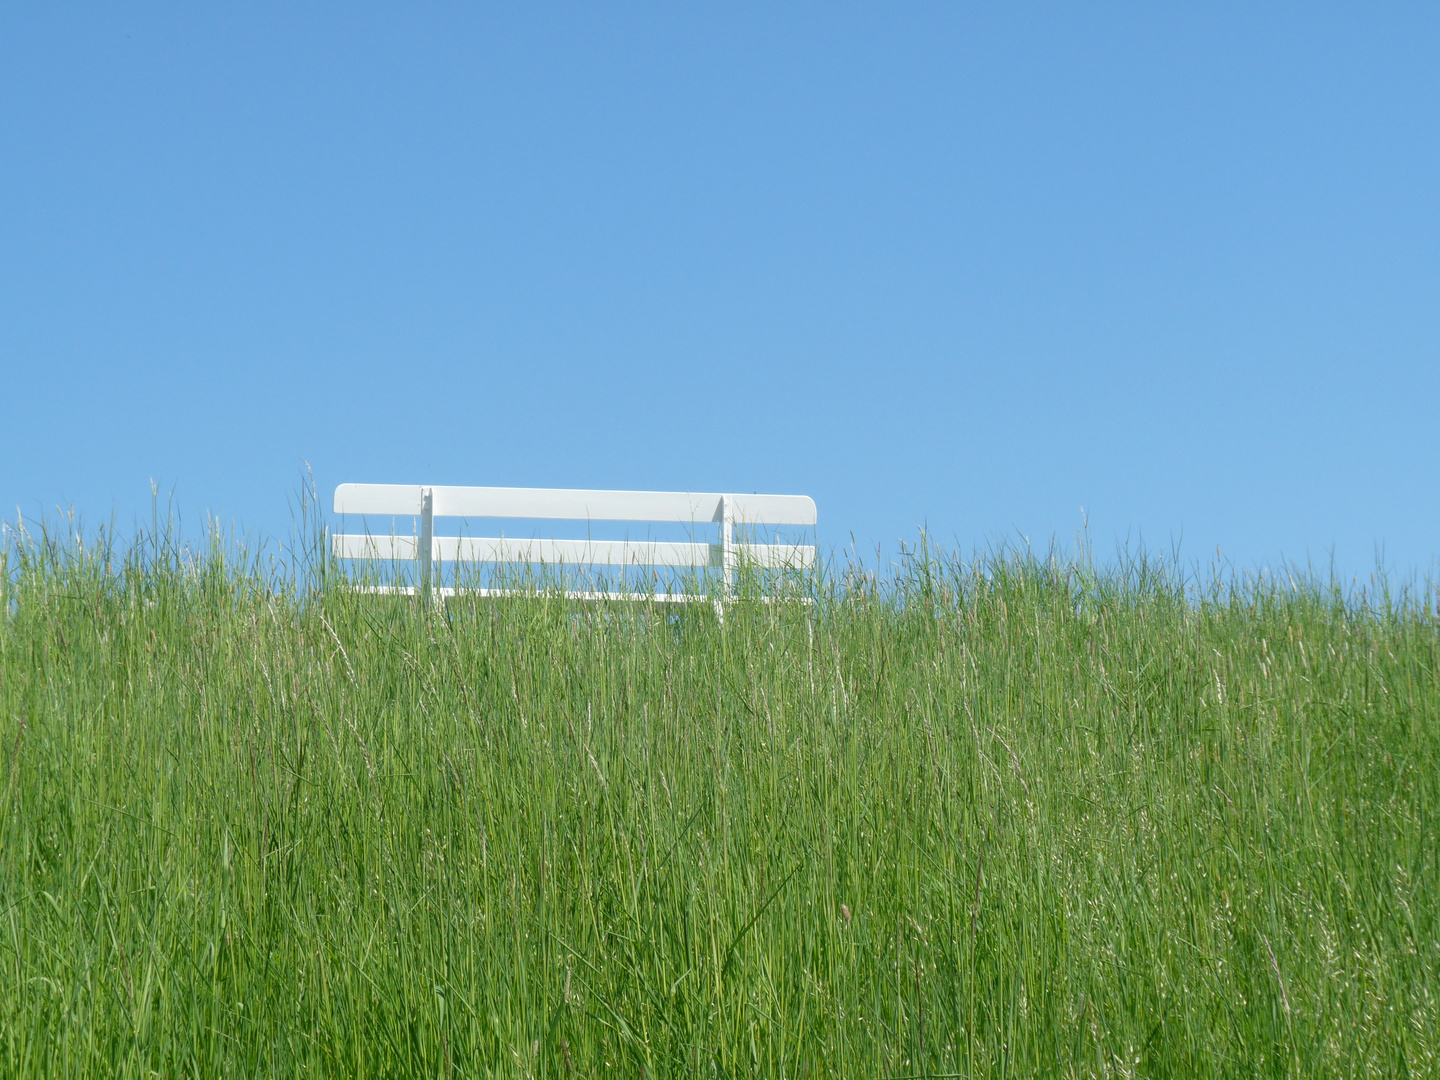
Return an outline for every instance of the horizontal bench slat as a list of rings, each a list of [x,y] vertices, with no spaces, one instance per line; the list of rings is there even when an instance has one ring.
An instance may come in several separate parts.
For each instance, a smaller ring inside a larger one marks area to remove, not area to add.
[[[421,511],[421,488],[416,485],[341,484],[336,489],[334,499],[334,512],[343,514],[418,515]]]
[[[516,562],[588,565],[702,567],[712,564],[712,544],[698,543],[447,537],[434,537],[432,543],[432,559],[448,562]],[[417,542],[414,538],[400,537],[340,535],[333,538],[336,558],[407,559],[415,558]]]
[[[602,591],[594,590],[535,590],[503,588],[466,588],[438,587],[433,591],[442,601],[451,598],[556,598],[570,600],[672,603],[720,603],[714,597],[701,594]],[[415,586],[368,586],[358,588],[362,594],[411,597],[417,594]],[[760,596],[755,599],[767,604],[796,603],[806,606],[814,606],[813,598],[806,596]]]
[[[633,565],[677,567],[700,567],[710,565],[712,560],[711,545],[707,543],[524,539],[439,537],[434,540],[434,558],[444,561],[486,562],[515,562],[557,564]]]
[[[519,562],[582,565],[700,567],[720,565],[719,546],[705,543],[445,537],[432,538],[432,558],[445,562]],[[418,541],[412,537],[342,534],[331,537],[335,557],[386,561],[415,559]],[[801,545],[740,544],[734,546],[738,559],[769,569],[809,567],[814,561],[815,547]]]
[[[381,536],[332,534],[332,551],[335,558],[346,559],[365,559],[382,561],[403,560],[414,560],[419,542],[413,537]]]
[[[734,502],[733,515],[736,522],[748,525],[768,525],[781,524],[805,526],[814,526],[817,522],[817,514],[814,500],[808,496],[757,494],[738,494],[729,496]]]
[[[736,544],[735,549],[740,561],[748,561],[761,568],[769,569],[808,568],[815,562],[815,547],[806,545],[760,544]]]
[[[713,495],[671,492],[561,490],[514,488],[457,487],[438,487],[434,490],[434,511],[437,516],[685,522],[710,522],[715,518],[719,498]]]
[[[715,493],[609,491],[521,488],[432,486],[434,516],[637,521],[705,522],[716,520],[722,495]],[[342,484],[335,489],[334,512],[348,514],[411,515],[419,514],[422,488],[417,485]],[[815,504],[808,495],[731,495],[734,519],[740,523],[810,525],[816,524]]]

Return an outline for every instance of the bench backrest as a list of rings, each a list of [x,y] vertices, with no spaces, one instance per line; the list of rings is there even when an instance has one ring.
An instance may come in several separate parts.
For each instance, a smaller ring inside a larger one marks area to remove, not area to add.
[[[356,515],[415,516],[421,520],[418,537],[343,534],[332,536],[335,557],[418,561],[422,587],[428,590],[432,560],[459,562],[511,562],[614,566],[715,567],[722,569],[728,591],[741,558],[763,568],[808,567],[814,562],[815,547],[806,545],[747,543],[735,536],[735,526],[780,525],[812,526],[816,521],[816,506],[809,496],[480,487],[343,484],[335,490],[334,509],[337,514]],[[515,539],[433,535],[433,517],[544,519],[696,524],[719,523],[718,543],[692,542]]]

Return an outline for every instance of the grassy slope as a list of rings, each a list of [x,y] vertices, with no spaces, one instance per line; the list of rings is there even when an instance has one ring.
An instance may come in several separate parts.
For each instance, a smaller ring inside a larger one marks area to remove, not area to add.
[[[66,550],[11,547],[0,658],[0,1074],[412,1076],[783,1075],[1433,1075],[1440,1067],[1438,622],[1415,606],[1386,616],[1310,592],[1236,591],[1225,600],[1191,604],[1161,581],[1020,563],[906,576],[886,598],[860,587],[814,610],[739,604],[726,617],[572,609],[552,601],[489,602],[426,615],[409,602],[328,591],[302,602],[212,558],[187,571],[163,557],[112,574]]]

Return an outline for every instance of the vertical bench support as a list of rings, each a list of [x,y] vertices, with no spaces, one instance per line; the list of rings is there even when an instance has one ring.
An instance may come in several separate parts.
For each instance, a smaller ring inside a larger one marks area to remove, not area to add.
[[[419,592],[423,602],[428,604],[431,593],[432,562],[433,544],[433,489],[423,488],[421,494],[420,533],[417,550],[417,555],[419,574]]]
[[[721,495],[719,502],[722,577],[723,583],[722,598],[715,603],[718,620],[723,624],[723,603],[733,597],[735,572],[737,564],[737,555],[734,534],[734,499],[728,495]]]
[[[727,599],[733,596],[735,575],[738,560],[734,534],[734,499],[726,494],[720,499],[721,521],[721,538],[724,591]]]

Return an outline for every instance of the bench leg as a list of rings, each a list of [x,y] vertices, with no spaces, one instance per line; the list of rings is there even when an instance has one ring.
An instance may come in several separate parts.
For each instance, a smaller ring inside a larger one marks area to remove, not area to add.
[[[419,590],[423,603],[428,605],[431,595],[432,557],[433,553],[433,489],[422,489],[422,496],[420,522],[420,534],[417,549],[417,555],[419,575]]]

